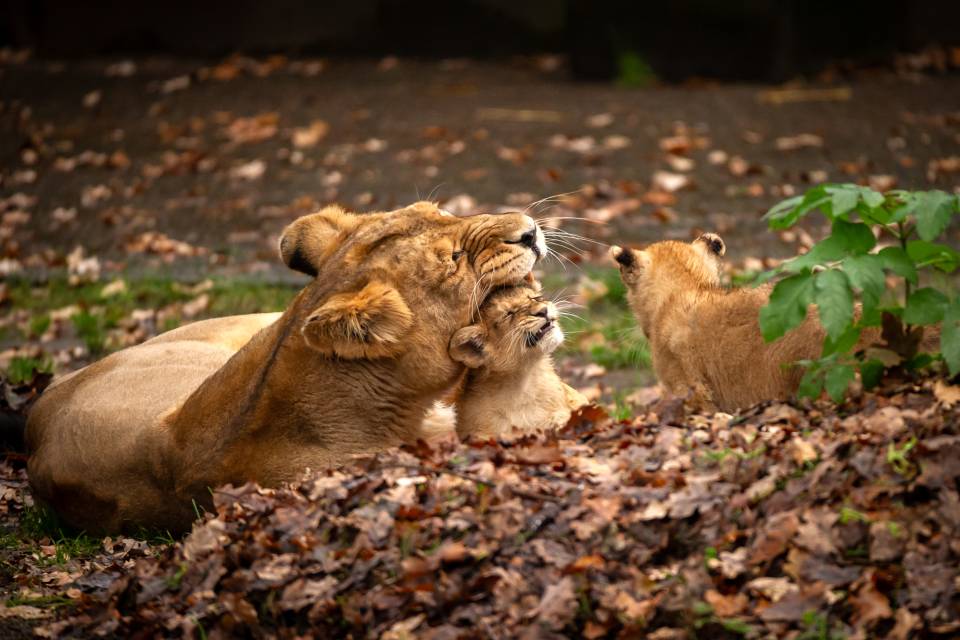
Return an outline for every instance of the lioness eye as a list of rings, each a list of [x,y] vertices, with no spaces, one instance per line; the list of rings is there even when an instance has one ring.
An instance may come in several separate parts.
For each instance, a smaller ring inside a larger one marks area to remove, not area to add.
[[[464,251],[462,250],[457,250],[452,253],[452,260],[455,262],[459,261],[460,258],[464,255]]]

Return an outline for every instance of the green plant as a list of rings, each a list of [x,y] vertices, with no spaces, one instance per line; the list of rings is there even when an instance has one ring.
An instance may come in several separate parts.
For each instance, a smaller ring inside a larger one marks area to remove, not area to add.
[[[908,456],[917,443],[916,437],[911,437],[903,446],[902,448],[898,448],[894,442],[889,443],[886,459],[896,473],[902,476],[907,476],[912,474],[915,468]]]
[[[619,55],[618,62],[618,74],[617,81],[621,86],[630,87],[644,87],[653,84],[656,80],[656,75],[652,68],[645,58],[635,51],[625,51]]]
[[[89,311],[83,310],[71,316],[71,320],[78,336],[84,343],[92,354],[97,354],[103,351],[106,345],[106,328],[102,315],[90,313]]]
[[[847,637],[841,626],[831,627],[828,617],[814,610],[810,610],[803,613],[801,623],[804,629],[797,637],[796,635],[797,640],[842,640]]]
[[[19,384],[31,381],[36,373],[53,373],[53,362],[48,355],[42,359],[30,357],[17,356],[11,359],[7,369],[6,376],[11,383],[15,384]]]
[[[866,387],[876,386],[887,368],[898,366],[914,371],[942,358],[952,376],[960,375],[960,295],[952,295],[947,286],[929,286],[930,275],[939,272],[950,274],[960,266],[960,253],[942,241],[950,221],[960,212],[960,197],[940,191],[917,192],[893,191],[882,193],[853,184],[824,184],[774,206],[765,216],[771,229],[787,229],[816,209],[831,223],[831,233],[803,255],[787,261],[763,277],[785,276],[774,287],[768,304],[760,311],[761,332],[768,343],[781,337],[804,321],[810,305],[815,305],[826,334],[819,359],[800,361],[805,373],[798,392],[800,396],[817,397],[825,389],[834,401],[840,401],[858,371]],[[917,353],[924,327],[942,323],[939,355]],[[865,328],[882,327],[883,345],[854,352]]]

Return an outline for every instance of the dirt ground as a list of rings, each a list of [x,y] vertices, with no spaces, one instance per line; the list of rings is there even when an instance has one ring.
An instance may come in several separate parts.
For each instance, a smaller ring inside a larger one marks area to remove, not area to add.
[[[558,360],[563,378],[604,403],[612,416],[586,420],[562,445],[555,439],[515,450],[463,446],[423,475],[467,479],[454,507],[481,514],[481,526],[465,543],[436,534],[377,541],[386,572],[404,581],[367,611],[369,568],[343,565],[342,584],[319,600],[345,607],[333,618],[362,629],[388,629],[395,637],[445,621],[458,603],[405,600],[463,566],[465,574],[522,570],[531,587],[515,582],[509,606],[471,597],[459,615],[477,629],[476,620],[590,638],[659,628],[659,637],[889,637],[952,637],[956,632],[957,538],[956,387],[905,384],[837,406],[773,404],[738,416],[691,414],[650,386],[649,353],[625,305],[618,275],[602,261],[606,243],[640,243],[712,230],[725,236],[732,272],[756,271],[812,242],[819,229],[772,234],[760,218],[771,205],[820,181],[857,182],[877,188],[957,190],[960,173],[960,76],[861,72],[779,87],[695,84],[641,89],[569,82],[554,58],[499,62],[383,60],[355,61],[232,58],[214,62],[140,58],[75,62],[37,61],[0,51],[0,367],[11,382],[1,399],[22,408],[51,378],[33,369],[63,372],[195,318],[282,308],[305,279],[284,269],[276,257],[276,237],[287,222],[330,202],[363,212],[433,198],[455,213],[529,208],[544,223],[588,237],[558,248],[573,265],[551,264],[540,274],[549,293],[584,305],[567,323],[567,349]],[[0,638],[65,634],[179,633],[192,636],[285,619],[293,630],[318,621],[288,601],[314,565],[290,565],[268,589],[246,585],[214,603],[198,585],[221,569],[187,572],[174,539],[157,533],[102,539],[64,530],[31,498],[21,453],[0,458]],[[187,540],[208,568],[276,522],[229,521],[230,544],[206,546],[221,514]],[[428,513],[450,515],[430,490],[397,514],[397,535]],[[394,480],[364,468],[359,475],[361,505]],[[537,492],[532,507],[512,493],[521,480]],[[302,500],[292,490],[268,497],[278,505]],[[366,553],[367,523],[354,550]],[[12,362],[30,367],[16,383]],[[497,566],[501,545],[511,567]]]
[[[771,204],[817,181],[861,182],[880,187],[956,189],[960,160],[960,76],[866,74],[786,87],[699,84],[638,89],[567,81],[550,58],[492,64],[460,60],[429,62],[403,60],[347,61],[233,58],[215,63],[157,59],[14,63],[9,55],[0,70],[0,174],[2,181],[4,272],[57,265],[75,247],[122,265],[143,263],[144,252],[158,264],[177,263],[185,275],[201,276],[212,267],[281,272],[274,256],[275,236],[287,221],[322,204],[336,202],[360,210],[383,209],[430,196],[458,213],[477,209],[522,208],[543,197],[573,192],[541,215],[587,217],[606,225],[572,225],[575,231],[602,240],[624,242],[688,236],[692,229],[711,229],[725,234],[732,259],[785,254],[794,250],[766,231],[760,217]],[[189,258],[200,253],[199,266],[188,270]]]

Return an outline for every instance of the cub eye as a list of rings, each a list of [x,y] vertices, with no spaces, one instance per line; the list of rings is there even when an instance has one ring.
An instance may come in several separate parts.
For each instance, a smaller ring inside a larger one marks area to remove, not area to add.
[[[451,254],[452,261],[457,262],[463,256],[465,252],[462,250],[456,250]]]

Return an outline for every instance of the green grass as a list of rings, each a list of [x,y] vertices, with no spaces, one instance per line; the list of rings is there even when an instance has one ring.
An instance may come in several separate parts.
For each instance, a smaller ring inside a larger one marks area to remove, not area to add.
[[[588,359],[608,369],[651,369],[651,357],[648,343],[637,326],[634,316],[627,304],[625,288],[616,269],[595,269],[586,268],[584,272],[590,279],[604,284],[605,293],[590,302],[586,308],[572,310],[575,314],[561,317],[561,325],[567,337],[563,351],[568,354],[579,353]],[[580,340],[586,335],[602,335],[602,341],[589,340],[581,347]],[[548,291],[561,289],[561,285],[547,281],[543,287]]]
[[[5,601],[5,606],[9,607],[20,606],[29,606],[41,608],[46,607],[56,607],[73,604],[74,600],[64,595],[47,595],[49,596],[29,597],[13,597]]]
[[[16,356],[11,359],[6,372],[6,377],[14,384],[18,384],[28,382],[33,379],[34,372],[45,373],[52,373],[53,369],[53,362],[49,357],[43,358]]]
[[[22,545],[35,548],[44,540],[49,540],[55,547],[54,556],[43,556],[37,550],[37,556],[44,565],[65,565],[70,559],[90,557],[98,553],[101,547],[100,539],[88,535],[84,532],[70,533],[64,529],[53,511],[41,505],[36,505],[26,508],[21,517],[18,537]]]
[[[632,50],[628,50],[621,53],[618,59],[618,70],[617,83],[622,86],[627,87],[644,87],[649,86],[655,83],[657,79],[655,72],[646,59],[640,54]]]
[[[21,332],[24,339],[36,339],[50,328],[52,312],[73,306],[78,308],[69,318],[78,338],[85,344],[91,353],[98,355],[111,350],[109,331],[117,328],[135,309],[158,309],[193,300],[201,293],[191,286],[169,278],[155,277],[126,281],[125,289],[105,297],[102,292],[109,282],[70,286],[64,276],[57,276],[44,283],[35,283],[25,279],[12,279],[7,283],[13,307],[30,311],[30,319]],[[184,318],[175,313],[165,318],[158,330],[165,331],[175,328],[185,321],[227,315],[283,310],[301,288],[297,285],[217,278],[205,293],[209,296],[209,306],[196,318]]]

